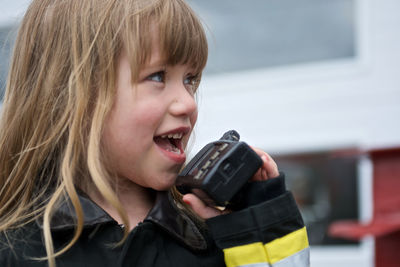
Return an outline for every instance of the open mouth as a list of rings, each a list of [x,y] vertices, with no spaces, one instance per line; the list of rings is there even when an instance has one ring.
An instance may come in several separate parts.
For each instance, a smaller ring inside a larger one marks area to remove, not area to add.
[[[158,146],[164,150],[177,154],[181,154],[184,153],[182,145],[182,141],[183,133],[174,133],[176,134],[172,134],[157,136],[154,137],[154,141]]]

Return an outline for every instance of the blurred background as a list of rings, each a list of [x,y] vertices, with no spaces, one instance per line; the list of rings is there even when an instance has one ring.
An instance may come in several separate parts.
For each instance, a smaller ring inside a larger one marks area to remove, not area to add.
[[[361,235],[350,240],[345,234],[333,235],[329,229],[335,223],[350,220],[367,225],[374,221],[377,215],[376,178],[374,153],[390,151],[398,154],[400,146],[400,18],[400,0],[391,0],[187,0],[201,18],[207,31],[210,51],[209,58],[198,96],[199,108],[199,118],[191,148],[192,154],[207,143],[220,137],[226,130],[235,129],[241,134],[243,141],[266,150],[276,159],[281,170],[286,173],[288,186],[294,193],[308,228],[311,251],[311,261],[313,267],[346,266],[384,266],[379,261],[378,239],[371,235]],[[24,0],[0,1],[0,87],[4,88],[10,52],[19,20],[23,14],[29,1]],[[391,172],[396,181],[400,180],[398,173]]]

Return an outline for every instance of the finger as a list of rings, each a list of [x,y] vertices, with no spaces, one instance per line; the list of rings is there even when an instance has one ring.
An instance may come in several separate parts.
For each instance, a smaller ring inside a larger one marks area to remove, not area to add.
[[[267,174],[266,170],[261,167],[259,169],[253,176],[250,180],[251,181],[263,181],[268,179],[269,178]]]
[[[222,214],[223,213],[219,210],[215,208],[208,206],[200,199],[195,195],[193,194],[185,194],[183,197],[183,202],[190,206],[194,212],[204,219],[208,219]]]
[[[254,147],[250,147],[262,158],[263,163],[260,170],[255,174],[252,180],[255,181],[260,181],[265,180],[270,178],[274,178],[279,176],[279,171],[276,163],[269,154],[260,149]]]
[[[263,164],[262,169],[265,170],[267,178],[267,179],[271,178],[275,178],[279,176],[279,172],[278,167],[276,163],[269,154],[265,153],[262,158],[264,158],[263,160]]]
[[[253,147],[251,147],[260,157],[262,160],[262,164],[258,171],[254,174],[251,180],[252,181],[262,181],[267,179],[268,178],[266,175],[264,168],[264,166],[266,163],[267,158],[266,157],[264,154],[266,153],[260,149]]]
[[[264,179],[263,175],[263,171],[262,168],[259,168],[257,171],[250,180],[253,181],[263,181]]]
[[[262,180],[267,180],[268,178],[267,172],[264,170],[262,170]]]

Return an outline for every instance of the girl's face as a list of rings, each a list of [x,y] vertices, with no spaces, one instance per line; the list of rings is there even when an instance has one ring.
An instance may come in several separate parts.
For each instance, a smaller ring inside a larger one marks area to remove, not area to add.
[[[131,70],[127,56],[123,53],[120,58],[117,79],[116,98],[110,114],[105,123],[105,129],[103,138],[109,166],[117,175],[119,179],[127,179],[143,187],[152,188],[156,190],[167,190],[174,184],[177,175],[186,158],[184,150],[197,118],[197,106],[193,94],[193,85],[197,78],[188,65],[164,65],[158,46],[153,44],[153,50],[149,63],[140,71],[138,84],[131,84]]]

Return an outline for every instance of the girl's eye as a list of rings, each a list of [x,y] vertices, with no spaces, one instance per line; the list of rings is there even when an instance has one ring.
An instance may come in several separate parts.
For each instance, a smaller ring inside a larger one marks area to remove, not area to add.
[[[196,75],[189,75],[184,79],[184,83],[186,87],[191,93],[195,93],[199,85],[200,81],[199,77]]]
[[[165,83],[165,71],[161,71],[154,73],[150,75],[145,79],[147,80],[157,82],[163,83],[164,81]]]

